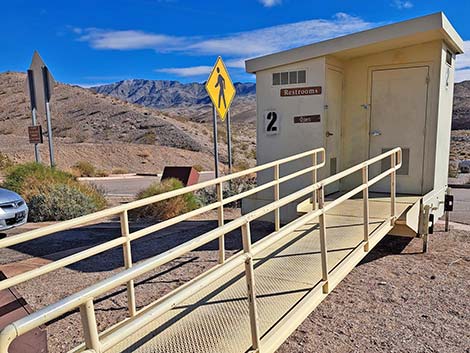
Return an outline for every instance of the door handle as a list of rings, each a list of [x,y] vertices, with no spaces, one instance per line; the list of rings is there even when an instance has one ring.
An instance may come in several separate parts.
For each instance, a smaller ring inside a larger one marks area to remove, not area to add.
[[[329,137],[334,135],[334,133],[332,133],[329,131],[326,132],[326,137]]]
[[[382,135],[381,131],[377,130],[372,130],[374,131],[371,131],[370,135],[375,137],[378,136]]]

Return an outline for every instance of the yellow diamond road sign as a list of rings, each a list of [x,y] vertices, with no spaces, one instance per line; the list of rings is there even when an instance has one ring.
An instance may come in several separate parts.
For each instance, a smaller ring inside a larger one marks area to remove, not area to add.
[[[235,95],[236,91],[221,57],[219,55],[206,84],[206,89],[222,121],[225,120],[227,112],[229,109]]]

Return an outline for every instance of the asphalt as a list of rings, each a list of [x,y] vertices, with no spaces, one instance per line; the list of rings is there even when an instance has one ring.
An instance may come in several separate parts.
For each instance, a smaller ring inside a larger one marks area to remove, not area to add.
[[[156,176],[154,175],[127,175],[122,177],[117,176],[97,178],[80,178],[81,181],[92,184],[103,190],[107,197],[112,197],[133,198],[142,190],[150,186],[151,184],[160,180],[161,175]],[[200,172],[199,182],[207,181],[214,178],[214,172]]]
[[[466,224],[470,224],[470,189],[452,189],[452,193],[454,196],[454,211],[450,213],[450,221],[454,222]]]

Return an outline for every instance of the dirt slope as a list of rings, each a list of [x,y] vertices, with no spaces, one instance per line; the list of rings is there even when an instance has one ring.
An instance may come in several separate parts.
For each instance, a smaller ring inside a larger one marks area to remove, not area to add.
[[[53,121],[53,135],[58,151],[57,160],[59,167],[68,168],[79,160],[90,160],[102,169],[123,168],[133,172],[154,172],[168,165],[182,164],[189,165],[199,164],[205,168],[212,169],[212,132],[211,125],[191,121],[186,118],[173,118],[159,111],[122,101],[118,99],[75,86],[56,84],[51,102]],[[27,128],[31,123],[31,114],[29,110],[29,100],[25,93],[25,74],[10,72],[0,74],[0,152],[6,153],[16,161],[33,160],[32,146],[26,142]],[[221,161],[225,161],[226,149],[222,125],[219,142]],[[250,155],[244,152],[249,149],[237,143],[235,150],[245,148],[237,158],[239,162],[244,162]],[[39,120],[45,130],[45,116],[38,116]],[[42,145],[42,152],[47,152],[47,145]],[[253,158],[248,164],[254,164]],[[252,141],[252,135],[247,140]],[[239,129],[234,129],[236,134]]]

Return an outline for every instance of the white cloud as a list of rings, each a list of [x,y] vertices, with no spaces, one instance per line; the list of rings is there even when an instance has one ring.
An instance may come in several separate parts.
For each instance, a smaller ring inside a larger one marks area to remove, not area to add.
[[[458,82],[469,80],[470,80],[470,41],[464,41],[464,49],[465,53],[457,56],[455,63],[456,72],[455,73],[455,81]]]
[[[457,70],[455,73],[455,82],[459,82],[466,81],[470,80],[470,68],[468,69]]]
[[[157,69],[154,71],[159,72],[166,73],[175,75],[183,77],[192,77],[197,76],[206,75],[210,73],[212,68],[211,66],[193,66],[193,67],[171,68],[167,68]]]
[[[87,34],[81,36],[78,40],[88,42],[90,46],[96,49],[132,50],[136,49],[157,48],[162,47],[170,43],[178,46],[185,39],[166,35],[149,33],[136,30],[125,30],[121,31],[109,30],[105,30],[93,28],[90,28],[83,31]]]
[[[409,9],[413,7],[414,6],[412,2],[407,0],[394,0],[391,5],[401,10],[402,9]]]
[[[268,7],[272,7],[278,5],[282,3],[282,0],[258,0],[263,6]]]
[[[280,25],[220,36],[204,37],[199,36],[187,37],[180,37],[164,34],[149,33],[137,30],[107,30],[92,28],[84,30],[85,35],[80,35],[79,40],[88,42],[91,47],[102,50],[121,50],[152,49],[158,52],[179,52],[192,55],[224,55],[239,59],[268,54],[282,50],[304,45],[323,40],[371,28],[379,24],[367,22],[360,18],[343,13],[339,13],[330,19],[316,19]]]

